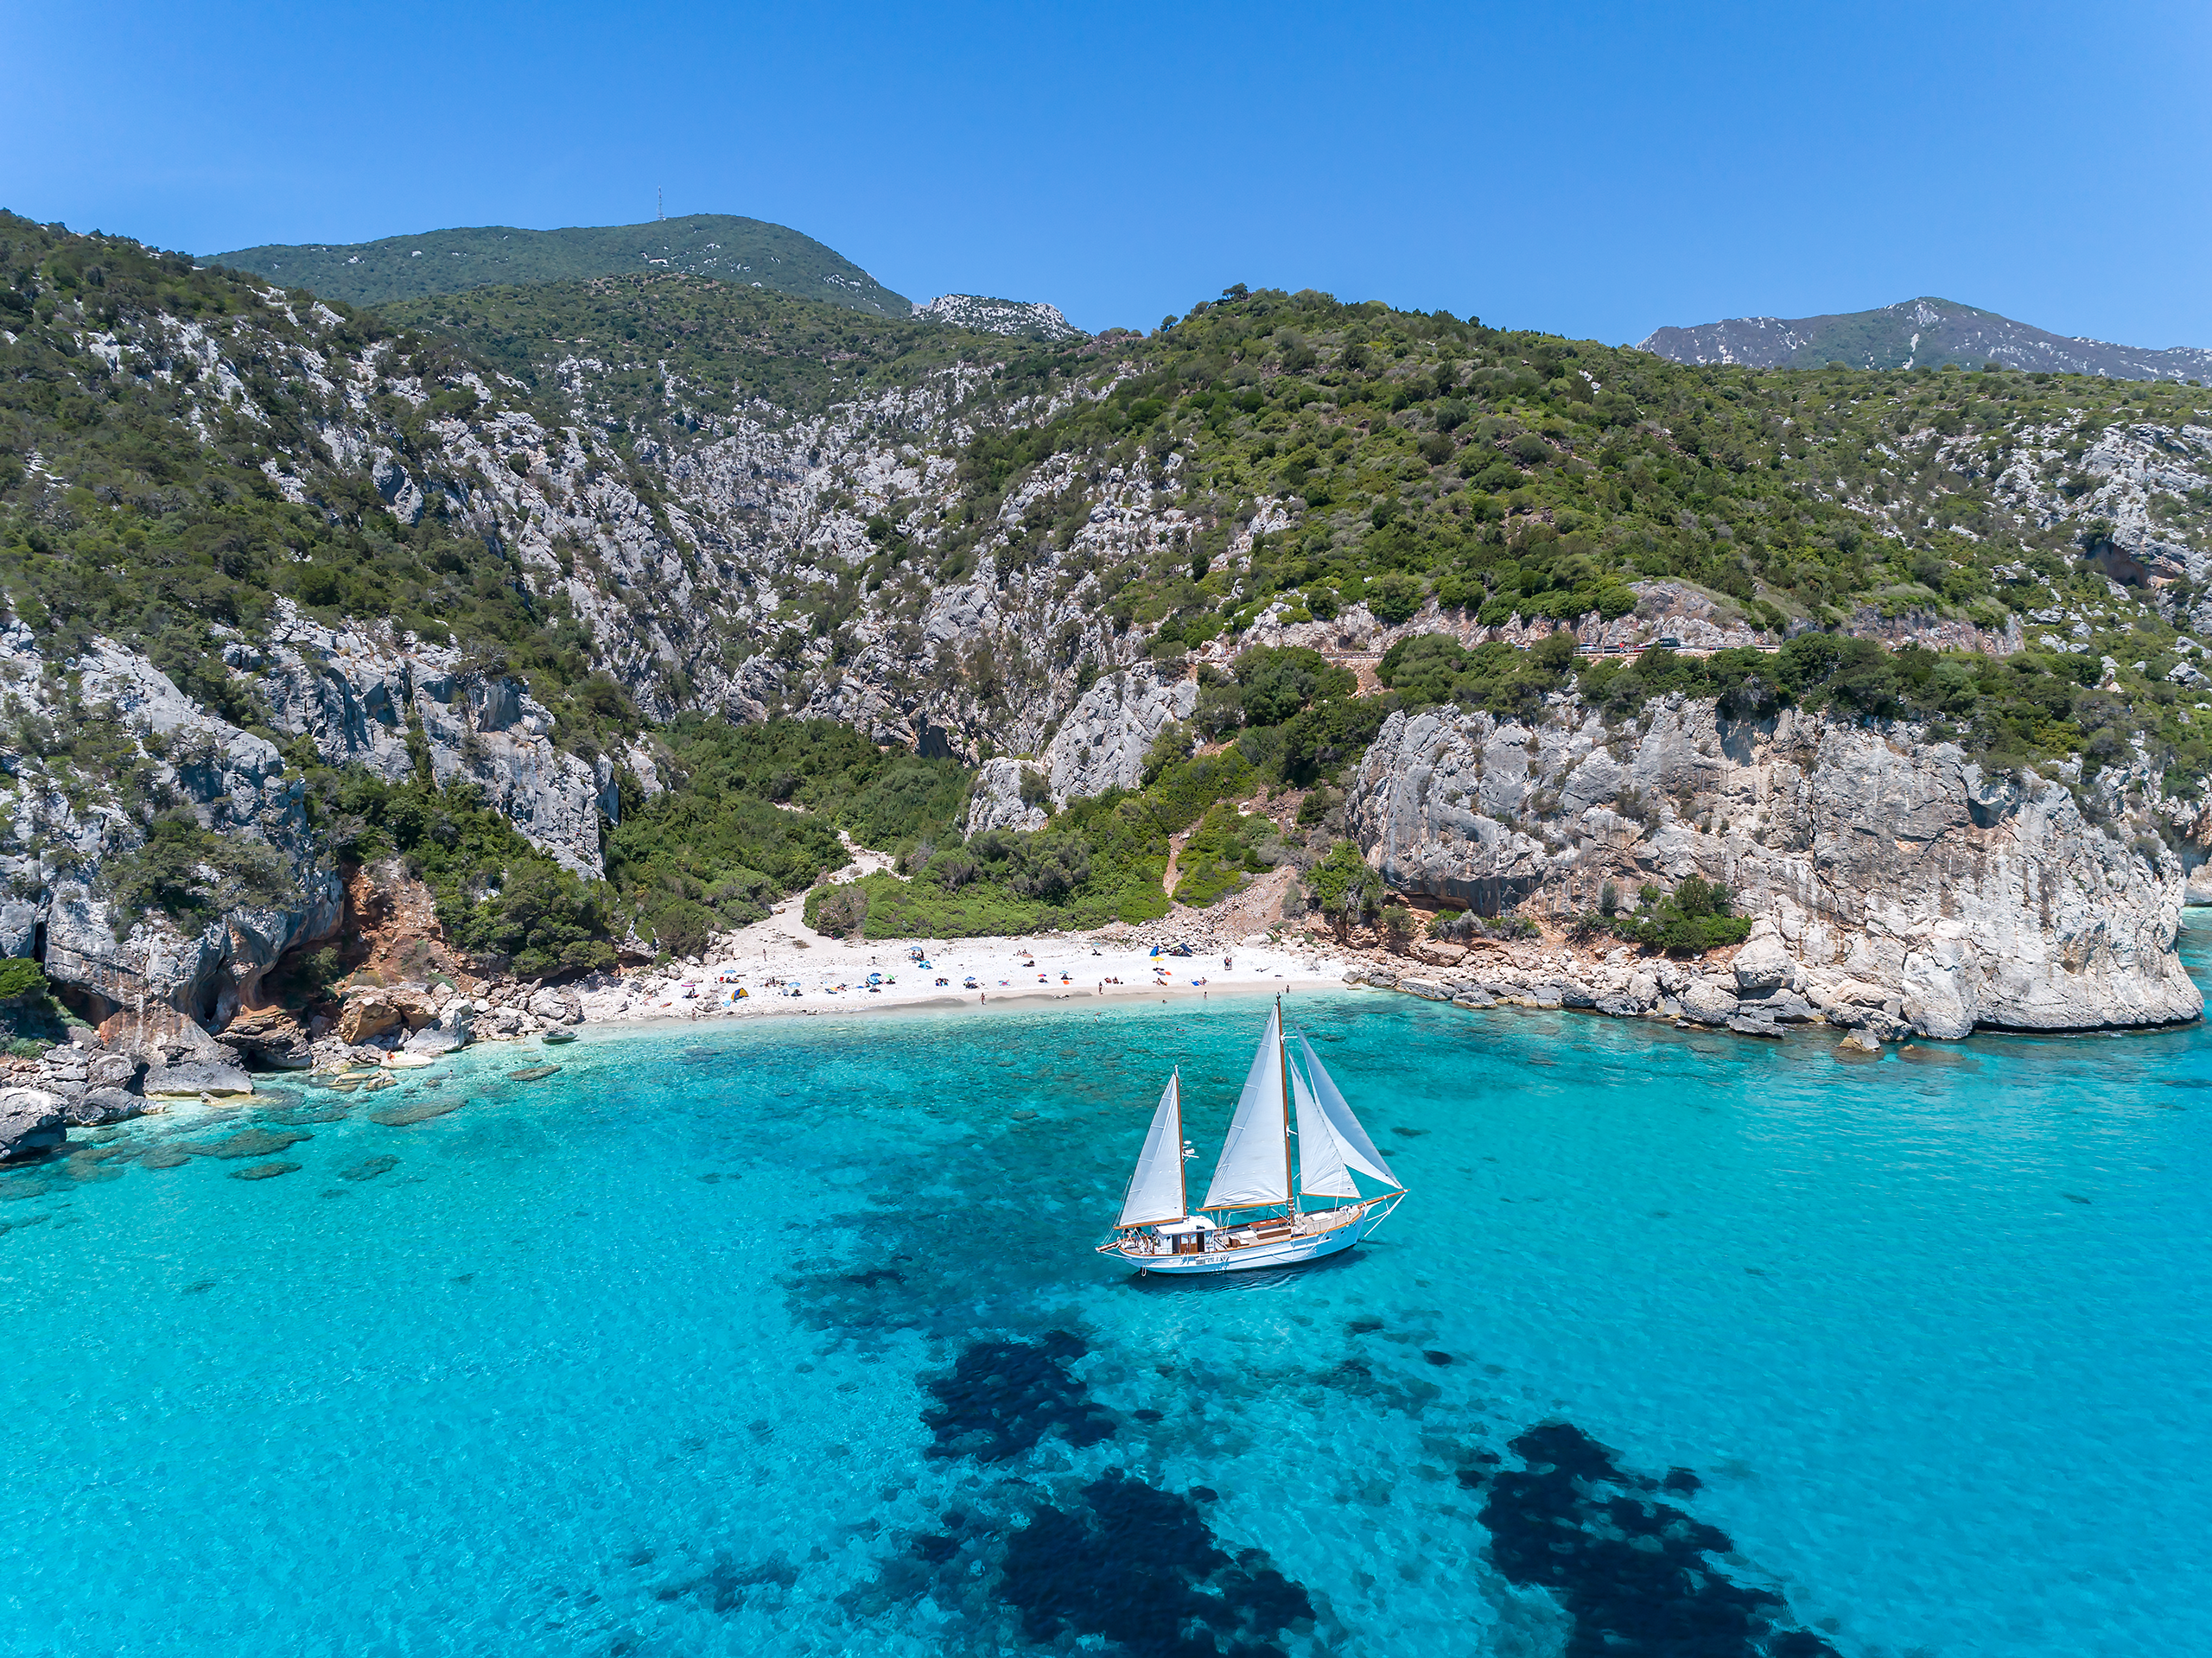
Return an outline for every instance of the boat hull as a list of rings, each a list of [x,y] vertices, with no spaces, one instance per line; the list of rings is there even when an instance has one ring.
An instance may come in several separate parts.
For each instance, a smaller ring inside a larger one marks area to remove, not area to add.
[[[1366,1213],[1339,1226],[1275,1240],[1184,1255],[1140,1254],[1122,1248],[1113,1253],[1143,1273],[1178,1275],[1205,1275],[1230,1272],[1295,1266],[1339,1253],[1362,1241],[1393,1213],[1404,1194],[1399,1193],[1363,1204]]]

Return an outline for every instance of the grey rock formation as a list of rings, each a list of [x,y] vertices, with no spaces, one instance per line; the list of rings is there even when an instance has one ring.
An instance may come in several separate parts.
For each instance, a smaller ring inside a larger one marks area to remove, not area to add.
[[[1351,785],[1347,820],[1370,861],[1392,886],[1492,913],[1515,907],[1589,911],[1605,880],[1630,893],[1700,874],[1732,888],[1740,912],[1765,923],[1728,981],[1658,985],[1691,1017],[1717,1021],[1736,1013],[1736,996],[1788,986],[1820,1003],[1935,1037],[1959,1038],[1980,1025],[2036,1029],[2153,1025],[2197,1018],[2202,1000],[2175,954],[2183,873],[2174,853],[2126,843],[2087,821],[2065,785],[2033,777],[1986,776],[1955,746],[1903,728],[1891,730],[1788,711],[1760,725],[1722,721],[1713,702],[1675,699],[1650,705],[1640,724],[1613,731],[1576,701],[1558,699],[1535,728],[1451,710],[1393,715]]]
[[[65,1103],[62,1109],[65,1120],[69,1126],[84,1127],[102,1126],[131,1119],[162,1109],[159,1103],[118,1087],[94,1087]]]
[[[149,1098],[186,1096],[197,1096],[202,1093],[220,1097],[251,1095],[254,1087],[248,1073],[235,1062],[213,1058],[181,1057],[149,1068],[141,1087]]]
[[[11,947],[29,948],[22,921],[44,927],[45,973],[115,1046],[138,1051],[168,1037],[194,1046],[206,1039],[203,1026],[226,1021],[289,948],[333,932],[343,906],[339,880],[318,851],[306,819],[302,782],[288,778],[275,746],[204,711],[140,654],[101,639],[67,665],[48,662],[30,632],[18,623],[0,630],[0,679],[23,713],[60,721],[101,719],[129,736],[138,750],[140,799],[126,797],[116,776],[59,778],[29,763],[8,810],[0,870],[22,898],[8,920]],[[145,844],[143,819],[149,804],[189,810],[213,834],[270,848],[272,889],[243,892],[201,932],[188,937],[160,915],[130,919],[100,893],[103,871]]]
[[[1090,687],[1068,713],[1047,749],[1046,771],[1054,802],[1095,797],[1115,786],[1131,790],[1140,786],[1143,762],[1152,745],[1171,723],[1188,720],[1196,708],[1198,686],[1179,669],[1164,673],[1147,666],[1109,674]]]
[[[611,773],[556,746],[553,717],[518,678],[468,671],[456,649],[358,629],[332,630],[314,622],[280,599],[267,662],[260,677],[277,729],[309,735],[329,765],[357,764],[388,779],[404,779],[414,770],[408,742],[410,729],[421,734],[436,783],[467,779],[535,845],[575,872],[595,877],[603,873],[599,846],[600,816],[619,817],[619,798]]]
[[[67,1138],[62,1102],[54,1095],[35,1089],[12,1088],[0,1090],[0,1163],[38,1157],[60,1146]]]
[[[977,771],[963,828],[968,835],[1000,829],[1029,831],[1041,827],[1047,816],[1043,807],[1026,804],[1020,797],[1021,775],[1027,767],[1021,760],[1001,758],[985,762]]]

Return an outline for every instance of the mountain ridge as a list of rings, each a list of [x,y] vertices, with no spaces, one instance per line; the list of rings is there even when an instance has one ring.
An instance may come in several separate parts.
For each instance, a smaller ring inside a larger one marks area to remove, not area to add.
[[[2058,334],[1986,310],[1934,296],[1922,296],[1870,310],[1789,319],[1754,315],[1654,330],[1636,348],[1686,365],[1726,364],[1754,368],[1820,368],[1835,361],[1854,369],[1891,370],[1954,365],[1974,369],[1993,361],[2007,369],[2097,375],[2122,379],[2201,379],[2212,378],[2212,350],[2184,346],[2154,350]]]
[[[543,231],[509,226],[453,227],[346,245],[266,245],[205,256],[204,262],[247,272],[355,306],[431,297],[492,284],[521,284],[653,271],[700,275],[810,299],[824,300],[880,316],[908,316],[913,304],[833,249],[790,227],[737,215],[697,214],[626,226],[563,227]]]

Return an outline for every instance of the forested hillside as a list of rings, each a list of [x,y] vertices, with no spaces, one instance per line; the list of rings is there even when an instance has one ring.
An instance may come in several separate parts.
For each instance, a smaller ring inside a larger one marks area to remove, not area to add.
[[[2170,823],[2212,768],[2200,696],[2212,470],[2202,388],[2041,373],[1719,368],[1309,293],[1235,289],[1153,333],[1047,340],[1000,337],[675,273],[487,287],[361,311],[129,243],[3,219],[0,232],[0,574],[11,617],[12,878],[25,903],[22,945],[73,904],[86,959],[133,959],[130,927],[150,913],[193,927],[239,902],[294,904],[301,937],[335,866],[397,855],[431,882],[454,936],[522,972],[577,971],[626,946],[681,948],[838,866],[842,831],[899,855],[908,882],[870,877],[875,930],[1065,924],[1158,912],[1171,848],[1185,902],[1217,897],[1264,867],[1335,856],[1329,791],[1394,708],[1447,702],[1530,718],[1570,692],[1618,721],[1675,691],[1718,696],[1750,718],[1795,702],[1955,738],[1989,764],[2052,767],[2105,813]],[[963,835],[973,767],[1009,755],[1026,771],[1013,810],[1046,827]]]
[[[887,316],[906,316],[911,304],[832,249],[789,227],[731,214],[696,214],[622,226],[584,226],[542,231],[499,226],[436,230],[355,245],[260,246],[207,256],[205,262],[251,273],[293,288],[307,288],[325,299],[361,306],[461,291],[489,284],[518,284],[578,280],[625,274],[690,274]]]

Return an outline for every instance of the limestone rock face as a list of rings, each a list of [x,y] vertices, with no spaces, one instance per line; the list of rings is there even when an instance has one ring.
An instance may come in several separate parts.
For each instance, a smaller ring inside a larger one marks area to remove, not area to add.
[[[54,1095],[35,1089],[13,1088],[0,1091],[0,1162],[19,1160],[40,1155],[61,1145],[67,1138],[62,1102]]]
[[[1721,1013],[1724,1001],[1789,988],[1820,1007],[1861,1008],[1857,1020],[1948,1039],[1983,1026],[2035,1029],[2158,1025],[2199,1017],[2203,1002],[2174,951],[2183,884],[2181,861],[2151,839],[2130,846],[2085,819],[2066,786],[2032,776],[1986,776],[1955,746],[1921,734],[1787,710],[1760,723],[1726,721],[1710,701],[1655,701],[1635,726],[1611,730],[1574,698],[1557,698],[1534,727],[1450,709],[1392,715],[1350,785],[1346,821],[1370,861],[1392,886],[1491,913],[1524,904],[1574,912],[1593,909],[1603,880],[1631,895],[1648,882],[1667,888],[1695,873],[1727,886],[1756,925],[1726,984],[1670,989],[1693,1018]]]
[[[1013,759],[997,759],[986,762],[978,770],[963,826],[965,833],[971,835],[990,829],[1001,829],[1027,831],[1040,828],[1047,817],[1043,807],[1026,805],[1020,798],[1020,782],[1024,764]]]
[[[457,649],[358,629],[334,630],[311,621],[282,600],[268,658],[259,677],[277,730],[311,736],[325,762],[359,765],[390,780],[404,779],[414,770],[406,740],[410,725],[423,733],[436,783],[468,780],[534,844],[578,874],[601,875],[599,816],[620,816],[612,767],[594,765],[555,746],[553,717],[518,678],[468,671]]]
[[[175,1036],[195,1045],[251,999],[260,981],[288,949],[330,935],[341,915],[342,891],[307,823],[302,781],[287,778],[276,746],[203,710],[141,654],[97,638],[67,664],[48,663],[28,628],[14,622],[0,628],[0,678],[30,712],[60,722],[94,717],[128,734],[137,748],[143,791],[181,803],[208,833],[269,849],[269,890],[241,892],[202,931],[189,937],[159,913],[132,919],[104,896],[103,873],[145,844],[143,823],[110,776],[80,778],[64,791],[29,765],[6,814],[6,843],[28,850],[0,852],[0,873],[22,894],[0,909],[0,948],[27,952],[44,924],[43,970],[113,1046],[140,1051]]]
[[[1177,671],[1166,677],[1147,667],[1110,674],[1090,687],[1070,711],[1046,751],[1046,773],[1056,805],[1073,797],[1092,797],[1116,786],[1134,790],[1140,785],[1144,758],[1161,731],[1173,722],[1189,719],[1197,707],[1197,683]]]

